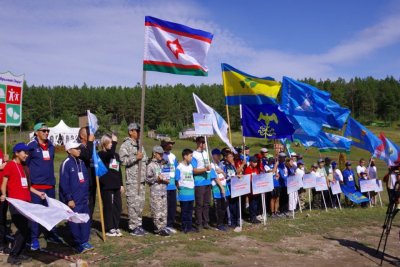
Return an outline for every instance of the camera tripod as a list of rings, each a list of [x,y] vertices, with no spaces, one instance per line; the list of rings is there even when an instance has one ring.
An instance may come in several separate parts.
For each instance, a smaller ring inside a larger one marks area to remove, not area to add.
[[[381,236],[376,253],[379,253],[379,251],[382,241],[383,237],[385,236],[385,237],[381,259],[380,265],[382,265],[385,253],[386,246],[387,244],[387,240],[391,230],[393,220],[399,210],[399,209],[398,205],[393,202],[392,201],[389,205],[387,210],[385,219]]]

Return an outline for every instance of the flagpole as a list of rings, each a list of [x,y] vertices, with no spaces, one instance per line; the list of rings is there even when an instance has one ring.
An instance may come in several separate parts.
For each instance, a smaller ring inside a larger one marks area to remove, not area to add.
[[[4,149],[4,154],[7,154],[7,135],[6,126],[4,126],[4,137],[3,135],[4,139],[4,145],[3,143]]]
[[[140,134],[139,138],[138,151],[142,152],[144,133],[144,119],[145,105],[145,101],[146,81],[146,75],[147,71],[143,70],[142,83],[141,102],[141,107],[140,126]],[[138,190],[138,195],[140,195],[140,186],[142,174],[142,160],[140,160],[138,166],[138,173],[137,180]]]
[[[99,178],[96,174],[96,178],[97,192],[99,205],[100,215],[101,226],[102,230],[102,234],[103,242],[107,241],[106,240],[105,225],[104,220],[103,207],[101,195],[100,188]]]
[[[226,107],[227,118],[227,122],[229,127],[228,129],[229,135],[229,140],[232,145],[232,135],[230,121],[230,116],[229,109],[228,105],[225,105]]]

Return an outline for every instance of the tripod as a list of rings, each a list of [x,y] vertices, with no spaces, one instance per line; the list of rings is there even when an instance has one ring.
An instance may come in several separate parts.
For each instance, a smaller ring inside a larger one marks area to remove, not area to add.
[[[383,237],[384,237],[385,234],[385,237],[381,259],[380,265],[382,265],[385,253],[386,246],[387,244],[387,240],[391,230],[393,220],[395,216],[399,210],[397,206],[393,201],[389,205],[387,210],[385,219],[381,236],[376,253],[379,253],[379,251]]]

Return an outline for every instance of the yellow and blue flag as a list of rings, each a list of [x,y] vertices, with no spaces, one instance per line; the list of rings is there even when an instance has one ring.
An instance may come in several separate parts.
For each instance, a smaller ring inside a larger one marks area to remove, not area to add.
[[[280,110],[278,105],[264,104],[262,105],[242,105],[242,118],[243,136],[261,138],[276,139],[287,138],[291,138],[294,132],[294,128],[292,124],[286,116],[284,112]]]
[[[245,73],[227,64],[222,63],[222,74],[225,96],[226,105],[254,104],[258,105],[266,103],[275,105],[277,96],[281,87],[280,83],[269,77],[263,78],[256,77]]]

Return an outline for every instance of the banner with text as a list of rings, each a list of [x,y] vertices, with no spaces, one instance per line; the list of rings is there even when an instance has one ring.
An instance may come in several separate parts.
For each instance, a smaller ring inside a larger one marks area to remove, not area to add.
[[[262,193],[270,192],[274,189],[273,182],[273,173],[263,173],[265,174],[253,175],[252,178],[252,191],[253,195],[259,194]]]
[[[236,176],[231,178],[231,197],[233,198],[244,195],[249,194],[251,190],[250,191],[251,182],[250,184],[250,179],[251,175],[243,175],[242,177],[238,177]]]
[[[0,126],[20,126],[22,121],[22,99],[23,93],[24,75],[16,76],[9,72],[5,73],[0,73]]]

